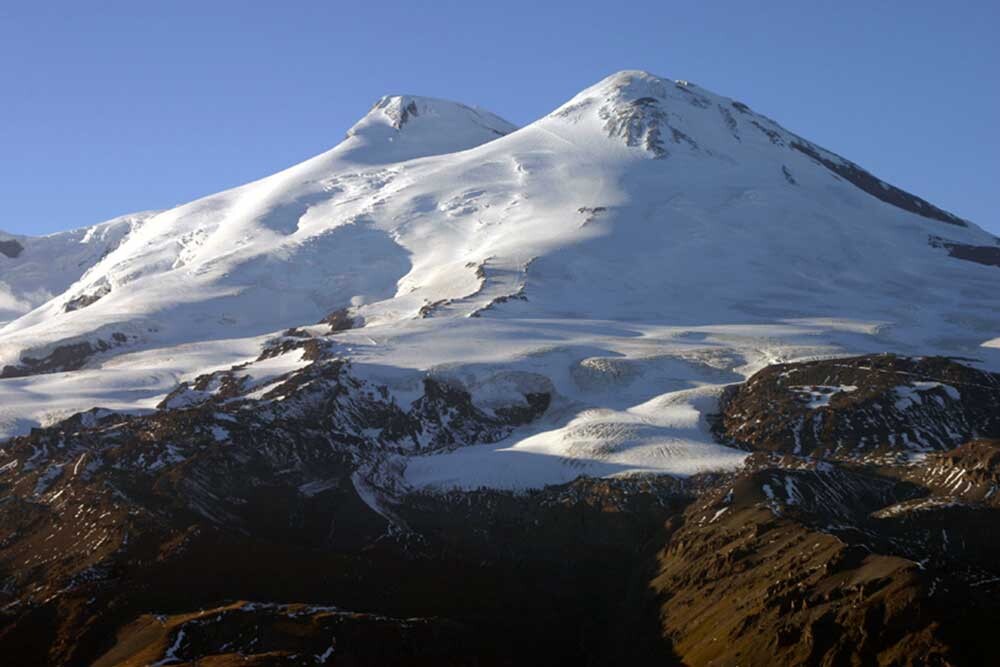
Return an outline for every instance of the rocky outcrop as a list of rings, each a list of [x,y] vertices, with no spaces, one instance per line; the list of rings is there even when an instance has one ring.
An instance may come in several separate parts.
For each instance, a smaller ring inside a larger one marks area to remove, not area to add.
[[[5,365],[0,371],[0,379],[69,371],[80,369],[95,355],[123,345],[129,341],[129,337],[119,332],[115,332],[110,335],[110,340],[98,339],[91,341],[82,341],[56,346],[42,356],[37,357],[26,355],[22,357],[19,364]]]
[[[923,199],[879,179],[856,164],[822,149],[800,138],[796,137],[790,144],[791,148],[809,157],[830,171],[846,180],[868,194],[888,204],[923,217],[962,227],[969,226],[966,221],[930,203]]]
[[[65,312],[71,312],[85,308],[92,305],[111,292],[111,288],[109,284],[105,283],[101,283],[97,285],[93,285],[87,290],[71,298],[65,303],[63,308]]]
[[[872,355],[863,357],[774,365],[757,373],[744,384],[733,387],[723,401],[717,431],[723,440],[747,449],[855,459],[953,448],[976,436],[1000,437],[1000,376],[969,367],[954,360],[936,357],[910,358],[891,355]]]
[[[19,257],[25,248],[16,240],[12,239],[8,239],[6,240],[0,240],[0,254],[4,255],[5,257],[13,259]]]
[[[1000,240],[997,245],[989,246],[980,246],[965,244],[947,240],[936,236],[931,236],[928,243],[933,247],[946,249],[950,257],[983,265],[1000,267]]]
[[[199,660],[207,664],[634,664],[681,665],[967,664],[989,649],[989,629],[1000,616],[1000,539],[995,534],[1000,445],[983,439],[906,461],[804,456],[777,449],[751,454],[744,469],[732,473],[587,479],[522,493],[492,491],[413,492],[400,483],[397,453],[453,448],[500,438],[545,413],[550,394],[526,390],[522,401],[485,408],[458,382],[429,376],[417,401],[400,406],[389,389],[362,379],[349,361],[335,357],[331,340],[298,329],[268,342],[259,361],[291,370],[268,375],[252,363],[202,376],[176,390],[156,412],[136,416],[95,409],[8,442],[0,456],[0,653],[18,664],[145,665]],[[797,410],[843,410],[842,424],[860,424],[850,411],[880,404],[901,379],[981,386],[982,373],[945,359],[876,357],[782,365],[752,378],[743,398],[772,403],[779,424],[787,401]],[[815,390],[851,380],[868,398],[855,403]],[[743,430],[730,410],[722,426],[757,434],[761,412],[746,411]],[[796,391],[800,376],[817,396]]]
[[[329,325],[329,329],[330,333],[334,333],[355,328],[357,325],[355,317],[350,314],[348,308],[336,310],[330,313],[318,323]]]
[[[951,498],[961,503],[978,502],[1000,509],[1000,440],[977,439],[952,450],[928,455],[921,465],[912,467],[906,478],[933,491],[936,495]]]

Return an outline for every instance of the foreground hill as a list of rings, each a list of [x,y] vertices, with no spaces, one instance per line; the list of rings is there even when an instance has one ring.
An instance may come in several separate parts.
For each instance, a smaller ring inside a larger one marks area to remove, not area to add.
[[[772,453],[770,440],[749,439],[746,466],[733,472],[579,479],[524,493],[493,490],[434,492],[408,490],[399,483],[397,455],[419,446],[433,452],[503,437],[518,425],[538,419],[548,395],[526,397],[531,409],[492,414],[475,409],[468,394],[431,383],[408,413],[386,400],[387,391],[358,380],[347,362],[317,356],[307,367],[288,373],[265,392],[221,377],[202,380],[170,399],[174,404],[146,417],[94,411],[8,442],[2,474],[0,562],[5,576],[0,621],[0,650],[21,664],[240,664],[496,664],[591,662],[598,664],[972,664],[990,648],[989,628],[1000,618],[997,522],[1000,440],[973,440],[955,449],[916,455],[903,444],[879,461],[854,451],[824,459]],[[932,372],[954,377],[963,367],[940,359],[906,360],[877,356],[852,360],[855,367],[907,363],[913,382],[929,382]],[[806,408],[854,424],[868,407],[861,402]],[[951,386],[1000,386],[1000,375],[978,372]],[[983,416],[970,418],[969,429],[999,437],[998,425]],[[879,393],[883,378],[857,375],[857,392]],[[819,446],[836,454],[841,432],[818,431]],[[767,383],[754,377],[743,400],[767,399]],[[822,371],[808,361],[782,367],[791,374]],[[952,420],[967,414],[960,405],[946,405]],[[199,401],[178,401],[192,391],[206,391]],[[824,370],[835,373],[842,361],[830,360]],[[744,431],[728,416],[724,428]]]

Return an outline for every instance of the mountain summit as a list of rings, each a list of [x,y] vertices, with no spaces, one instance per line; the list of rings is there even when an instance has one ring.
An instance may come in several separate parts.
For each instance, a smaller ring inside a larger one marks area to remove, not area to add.
[[[365,116],[348,131],[344,146],[345,157],[352,156],[360,161],[376,160],[382,162],[396,162],[414,158],[466,150],[515,131],[517,127],[488,112],[445,100],[407,95],[383,96]]]
[[[552,115],[577,120],[587,109],[594,108],[609,135],[620,137],[627,145],[643,147],[657,158],[667,157],[672,150],[687,150],[726,159],[731,152],[741,152],[732,146],[733,142],[759,146],[766,154],[768,146],[797,151],[876,198],[916,214],[960,226],[967,225],[965,221],[875,177],[857,165],[829,152],[786,130],[770,119],[754,112],[743,103],[716,95],[689,82],[663,79],[642,71],[623,71],[609,77],[579,94]],[[790,177],[786,169],[782,169],[786,179]]]

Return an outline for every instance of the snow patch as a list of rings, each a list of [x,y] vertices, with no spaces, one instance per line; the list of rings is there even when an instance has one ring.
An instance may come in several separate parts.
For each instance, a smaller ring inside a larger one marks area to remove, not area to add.
[[[851,393],[857,390],[857,386],[843,385],[836,386],[818,385],[812,385],[808,386],[790,386],[789,390],[799,395],[810,409],[816,409],[824,407],[828,407],[832,398],[839,394]]]

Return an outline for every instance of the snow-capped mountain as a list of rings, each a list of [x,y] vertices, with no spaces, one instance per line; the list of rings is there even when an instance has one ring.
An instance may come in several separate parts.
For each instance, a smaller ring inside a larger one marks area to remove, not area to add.
[[[710,444],[702,418],[721,386],[776,360],[880,350],[955,354],[996,360],[989,345],[1000,333],[998,240],[976,226],[874,177],[856,165],[786,130],[745,105],[690,84],[638,72],[620,72],[585,90],[550,114],[519,130],[488,112],[446,101],[410,96],[384,97],[330,151],[259,181],[134,221],[63,291],[0,329],[0,367],[11,380],[1,383],[7,434],[95,405],[149,409],[185,378],[255,358],[265,337],[289,327],[308,327],[333,313],[356,328],[336,336],[341,352],[407,402],[424,374],[446,375],[488,403],[528,385],[553,384],[556,397],[545,424],[494,447],[541,455],[510,466],[482,465],[471,458],[509,459],[475,448],[409,466],[412,483],[535,484],[571,479],[580,471],[551,461],[580,459],[596,475],[638,468],[685,472],[741,461]],[[32,256],[30,244],[23,258],[0,257],[0,270]],[[43,410],[33,396],[50,395]]]
[[[1000,616],[1000,540],[996,531],[1000,462],[1000,242],[973,224],[899,189],[741,104],[686,82],[621,71],[522,129],[470,106],[415,96],[385,96],[329,152],[258,181],[177,207],[39,239],[0,236],[0,344],[0,653],[17,664],[341,664],[868,664],[974,664],[992,649],[990,631]]]

